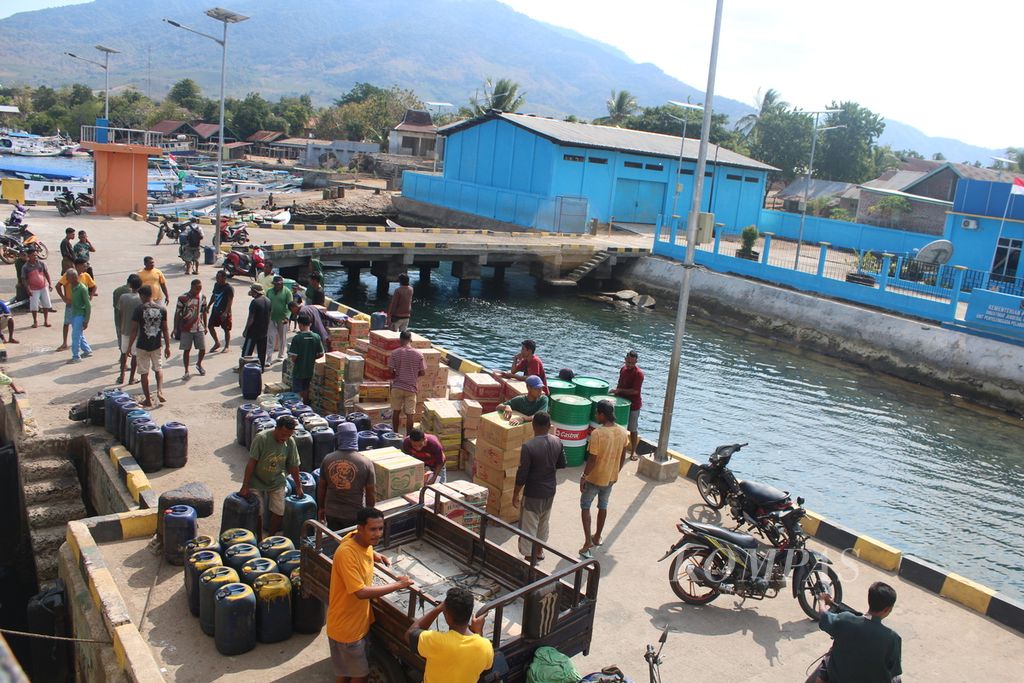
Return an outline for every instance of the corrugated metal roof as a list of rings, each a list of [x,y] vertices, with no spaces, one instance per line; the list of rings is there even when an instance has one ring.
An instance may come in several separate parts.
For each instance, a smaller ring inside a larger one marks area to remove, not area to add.
[[[12,105],[0,105],[0,113],[20,114],[19,107]]]
[[[824,197],[832,197],[841,195],[855,185],[849,183],[816,179],[811,179],[807,197],[812,200]],[[776,197],[782,199],[793,198],[804,199],[804,190],[807,185],[806,178],[799,178],[776,194]]]
[[[326,146],[332,144],[332,141],[319,139],[294,137],[276,140],[270,145],[275,146],[306,147],[308,143],[320,146]]]
[[[247,137],[247,140],[251,142],[262,143],[272,142],[284,136],[284,133],[278,131],[260,130]]]
[[[437,128],[433,123],[432,118],[429,112],[420,110],[407,109],[402,121],[393,130],[397,130],[410,132],[429,133],[436,132]]]
[[[529,115],[491,111],[483,116],[449,125],[439,130],[439,134],[448,135],[464,130],[492,119],[501,119],[563,145],[614,150],[661,157],[679,158],[681,137],[614,127],[565,121]],[[719,164],[770,171],[779,169],[733,151],[710,144],[708,150],[708,160]],[[699,140],[686,138],[682,157],[689,160],[697,160]]]
[[[862,184],[863,187],[897,190],[902,190],[919,180],[930,173],[925,171],[901,170],[889,170],[877,178],[868,181]]]
[[[209,123],[195,123],[192,127],[201,138],[209,138],[217,134],[219,130],[219,124]]]
[[[236,142],[224,143],[224,148],[228,149],[232,149],[234,148],[251,146],[254,143],[247,142],[243,142],[240,141]]]
[[[952,207],[953,202],[933,198],[892,189],[884,188],[861,186],[861,192],[866,192],[870,193],[903,197],[912,201],[946,206]]]
[[[174,120],[163,120],[151,127],[149,131],[167,134],[171,134],[183,125],[187,125],[187,122]]]

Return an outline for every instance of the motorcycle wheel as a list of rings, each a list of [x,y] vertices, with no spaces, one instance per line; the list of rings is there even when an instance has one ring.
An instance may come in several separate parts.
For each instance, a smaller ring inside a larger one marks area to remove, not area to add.
[[[82,212],[81,207],[76,204],[74,207],[74,213],[77,215],[81,215]]]
[[[714,588],[702,586],[692,581],[686,572],[686,566],[692,566],[703,567],[708,558],[712,555],[712,549],[701,546],[687,548],[674,558],[669,570],[669,583],[674,593],[687,604],[698,605],[708,604],[714,600],[721,594]],[[717,557],[711,570],[718,570],[721,562]]]
[[[63,205],[59,204],[58,203],[57,208],[60,216],[63,217],[67,215],[67,210]]]
[[[726,498],[719,487],[712,479],[710,474],[706,471],[702,471],[697,476],[696,483],[699,493],[707,505],[715,509],[721,509],[726,503]]]
[[[13,264],[17,258],[18,254],[13,250],[5,245],[0,248],[0,261],[8,265]]]
[[[38,259],[45,260],[49,254],[48,249],[45,244],[40,241],[37,241],[32,244],[36,247]]]
[[[250,239],[246,236],[244,235],[240,235],[236,237],[235,242],[240,245],[245,245],[249,240]]]
[[[843,594],[840,579],[831,567],[819,564],[802,576],[798,589],[797,598],[801,608],[810,619],[817,620],[819,614],[815,608],[816,595],[823,592],[828,593],[834,601],[841,602]],[[825,574],[830,585],[830,590],[824,590],[821,582]]]

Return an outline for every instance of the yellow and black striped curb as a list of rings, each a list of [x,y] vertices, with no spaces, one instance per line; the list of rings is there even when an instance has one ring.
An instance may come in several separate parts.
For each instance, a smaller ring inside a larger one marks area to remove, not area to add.
[[[134,458],[122,444],[115,444],[109,448],[109,456],[113,464],[117,469],[120,480],[125,485],[134,501],[138,504],[140,508],[156,510],[158,506],[158,496],[151,486],[147,476],[141,469]]]
[[[110,635],[118,667],[132,681],[139,683],[155,683],[163,681],[159,667],[137,626],[132,623],[127,607],[112,574],[106,564],[94,533],[103,538],[113,536],[112,541],[147,536],[155,534],[157,515],[155,510],[140,510],[69,522],[66,535],[67,544],[86,583],[93,603],[102,616],[105,628]]]
[[[45,200],[26,200],[18,202],[6,199],[0,199],[0,204],[9,205],[17,203],[21,204],[23,206],[51,206],[55,205],[55,201]]]

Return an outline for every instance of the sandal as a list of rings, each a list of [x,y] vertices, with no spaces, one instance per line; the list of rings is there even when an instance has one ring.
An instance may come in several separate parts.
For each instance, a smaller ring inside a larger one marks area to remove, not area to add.
[[[590,549],[582,550],[578,553],[580,558],[588,560],[593,559],[593,555]]]

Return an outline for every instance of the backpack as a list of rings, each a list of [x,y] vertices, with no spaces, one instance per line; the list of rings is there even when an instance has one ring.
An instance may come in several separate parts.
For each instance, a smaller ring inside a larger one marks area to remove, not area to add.
[[[194,248],[198,248],[201,244],[203,236],[199,228],[194,226],[189,231],[186,238],[188,246]]]

